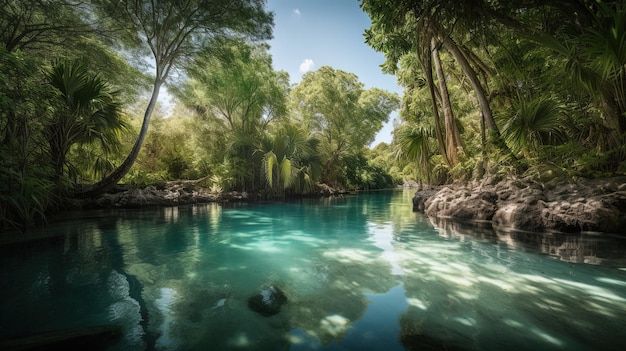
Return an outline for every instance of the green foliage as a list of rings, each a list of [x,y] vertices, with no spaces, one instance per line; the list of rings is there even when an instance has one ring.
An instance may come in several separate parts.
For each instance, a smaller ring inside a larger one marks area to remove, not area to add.
[[[51,110],[46,106],[51,95],[43,83],[44,78],[39,71],[40,60],[25,55],[21,52],[9,52],[0,48],[0,228],[15,228],[22,229],[44,220],[46,209],[56,203],[51,178],[52,173],[47,162],[47,158],[40,148],[42,142],[42,119],[47,118]]]
[[[93,32],[81,18],[80,8],[71,2],[43,0],[3,0],[0,9],[0,46],[10,52],[20,50],[36,50],[42,52],[56,46],[69,47],[68,38],[76,40]]]
[[[283,117],[286,113],[286,103],[288,80],[285,72],[274,72],[267,45],[255,45],[240,39],[219,40],[211,47],[204,50],[186,71],[190,78],[178,89],[177,94],[186,105],[196,111],[203,119],[216,121],[230,132],[256,135],[262,132],[270,121]]]
[[[164,185],[167,179],[167,175],[166,171],[152,172],[148,172],[140,170],[134,168],[121,180],[125,183],[133,186],[142,188],[151,185]]]
[[[305,131],[293,125],[285,124],[272,137],[265,140],[259,145],[259,150],[263,155],[263,162],[262,173],[265,174],[266,181],[270,188],[274,188],[278,192],[284,192],[285,189],[293,188],[296,193],[309,193],[313,188],[315,183],[319,178],[321,165],[317,153],[318,140],[307,135]]]
[[[361,6],[371,19],[372,25],[365,33],[367,43],[385,55],[384,71],[396,74],[405,89],[401,114],[403,121],[397,128],[394,143],[401,170],[422,180],[432,181],[435,167],[449,175],[442,179],[468,179],[482,176],[483,172],[546,174],[545,169],[560,170],[569,174],[608,175],[612,172],[619,173],[626,158],[624,151],[626,88],[625,70],[626,16],[624,4],[618,1],[598,1],[546,3],[542,1],[470,2],[424,0],[395,2],[393,7],[383,0],[363,0]],[[441,74],[435,79],[432,70],[438,62],[430,43],[439,43],[451,56],[441,55],[445,79],[461,140],[456,146],[450,142],[451,130],[450,118],[441,119],[437,116],[445,113]],[[457,165],[447,158],[448,170],[433,159],[448,156],[451,146],[459,152]],[[431,127],[434,135],[420,138],[411,129]],[[505,141],[498,135],[501,127]],[[439,91],[432,89],[439,82]]]
[[[47,167],[42,167],[34,162],[24,162],[18,157],[9,153],[6,147],[0,146],[0,167],[3,171],[0,175],[0,228],[11,228],[23,230],[32,225],[45,221],[45,215],[51,205],[57,200],[53,194],[55,188],[53,182],[49,180],[51,171]]]
[[[417,180],[423,181],[427,183],[435,183],[434,168],[433,158],[434,154],[431,150],[433,149],[433,139],[435,132],[433,128],[405,123],[395,129],[394,134],[395,156],[397,159],[410,164],[413,171],[409,173]]]
[[[195,143],[201,157],[198,163],[206,165],[208,173],[215,173],[211,169],[227,163],[232,168],[227,171],[220,171],[220,175],[232,180],[231,186],[241,189],[253,190],[264,185],[265,180],[260,173],[264,161],[273,165],[274,161],[268,154],[265,158],[257,150],[270,124],[286,116],[286,102],[288,86],[288,76],[283,72],[273,71],[267,45],[254,44],[240,38],[225,40],[217,40],[212,47],[205,50],[188,69],[189,79],[175,89],[177,95],[185,105],[194,112],[194,131]],[[288,162],[282,163],[284,171]],[[285,161],[281,159],[276,163]]]
[[[537,155],[541,146],[546,145],[553,145],[565,142],[566,138],[565,132],[563,128],[565,121],[564,114],[562,108],[552,97],[541,96],[536,98],[528,100],[520,97],[512,104],[508,112],[501,116],[503,128],[502,133],[506,141],[515,152],[523,152],[527,158],[533,155]]]
[[[116,98],[116,92],[112,91],[102,77],[90,74],[86,65],[77,61],[59,63],[53,67],[48,76],[50,83],[57,91],[58,106],[49,121],[45,122],[45,129],[44,133],[48,141],[50,158],[53,166],[55,179],[60,179],[64,174],[64,169],[67,165],[67,154],[74,145],[80,143],[87,144],[97,142],[100,150],[105,154],[110,153],[118,144],[117,137],[119,132],[125,129],[126,125],[121,115],[121,105]]]
[[[352,190],[370,190],[391,188],[395,185],[392,176],[383,169],[383,168],[369,164],[366,158],[362,153],[358,153],[358,154],[346,156],[343,160],[344,168],[345,168],[344,173],[347,187]]]
[[[343,156],[356,152],[372,141],[376,133],[388,119],[391,112],[399,107],[399,99],[396,95],[377,89],[364,90],[356,75],[324,66],[313,72],[308,72],[304,75],[302,81],[291,91],[291,104],[297,120],[310,130],[320,141],[320,149],[324,166],[323,181],[336,186],[344,165],[338,163]]]

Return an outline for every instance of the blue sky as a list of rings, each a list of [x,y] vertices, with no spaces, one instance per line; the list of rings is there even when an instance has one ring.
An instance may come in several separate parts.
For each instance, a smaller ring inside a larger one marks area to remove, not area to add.
[[[315,70],[322,66],[328,66],[356,74],[366,88],[376,87],[402,95],[402,89],[397,83],[395,76],[383,74],[379,66],[385,61],[383,54],[376,52],[364,42],[364,30],[370,26],[369,17],[360,9],[358,0],[267,0],[268,9],[275,13],[274,39],[269,42],[273,59],[274,69],[288,71],[292,83],[298,83],[306,71]],[[391,142],[392,120],[398,114],[394,112],[389,121],[377,136],[372,146],[382,141]]]

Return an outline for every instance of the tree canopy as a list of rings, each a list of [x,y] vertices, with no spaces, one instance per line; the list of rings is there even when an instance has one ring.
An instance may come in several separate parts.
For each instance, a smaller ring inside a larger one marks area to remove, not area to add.
[[[371,142],[376,134],[382,127],[382,123],[387,121],[391,112],[398,107],[399,98],[395,95],[376,88],[365,90],[362,84],[354,74],[324,66],[313,72],[309,72],[304,75],[302,81],[292,91],[292,103],[297,119],[314,132],[321,142],[321,147],[327,160],[325,166],[326,181],[333,183],[336,179],[333,168],[337,165],[337,161],[345,154],[360,149]]]
[[[623,93],[626,82],[624,78],[625,8],[619,1],[518,1],[498,2],[482,0],[462,1],[399,1],[363,0],[360,5],[373,21],[371,27],[365,31],[366,42],[387,57],[382,70],[397,75],[405,90],[402,113],[403,123],[397,130],[395,143],[398,155],[411,156],[415,166],[429,173],[418,172],[425,181],[481,177],[483,173],[524,172],[547,174],[543,170],[549,169],[551,174],[587,175],[624,172],[624,122]],[[430,100],[430,112],[423,104]],[[435,170],[444,168],[444,174]]]

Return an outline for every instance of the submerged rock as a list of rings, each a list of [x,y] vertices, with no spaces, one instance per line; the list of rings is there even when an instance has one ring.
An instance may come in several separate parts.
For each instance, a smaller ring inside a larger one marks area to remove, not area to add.
[[[262,286],[259,292],[249,297],[248,302],[248,307],[252,310],[264,316],[271,316],[279,313],[283,305],[287,303],[287,297],[281,289],[272,285]]]
[[[452,184],[435,191],[424,190],[418,191],[413,199],[414,211],[422,211],[431,217],[478,221],[490,221],[494,227],[538,231],[549,231],[570,232],[593,231],[615,233],[622,233],[626,227],[626,176],[607,179],[583,180],[576,182],[564,182],[543,184],[529,179],[509,178],[497,182],[492,178],[466,184]]]

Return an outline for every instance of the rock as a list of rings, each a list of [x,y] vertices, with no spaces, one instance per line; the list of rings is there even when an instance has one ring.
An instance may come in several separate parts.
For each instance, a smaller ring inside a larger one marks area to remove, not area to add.
[[[545,186],[530,179],[507,178],[496,182],[492,176],[483,181],[467,184],[452,184],[435,191],[418,191],[413,199],[414,211],[423,212],[432,217],[477,221],[492,221],[492,226],[535,231],[549,231],[570,232],[593,231],[616,233],[623,233],[626,226],[626,183],[626,176],[607,179],[581,180],[576,182],[554,181]]]
[[[491,220],[495,212],[496,208],[495,204],[498,197],[494,191],[482,191],[476,188],[472,189],[464,186],[452,186],[443,188],[433,196],[430,197],[424,204],[426,214],[433,217],[454,218],[464,220]]]
[[[418,190],[415,194],[412,201],[413,201],[413,211],[416,212],[422,212],[422,214],[425,210],[425,202],[438,191],[434,190]]]
[[[278,314],[281,310],[282,306],[287,303],[287,297],[281,289],[273,285],[267,285],[261,287],[259,292],[249,297],[248,302],[248,308],[266,317]]]
[[[522,229],[532,231],[540,231],[544,230],[541,210],[538,205],[529,205],[514,203],[507,203],[499,206],[492,219],[492,224],[497,227],[504,228],[509,228]]]

